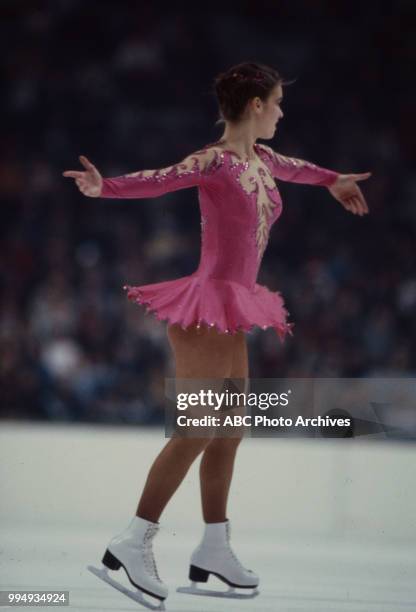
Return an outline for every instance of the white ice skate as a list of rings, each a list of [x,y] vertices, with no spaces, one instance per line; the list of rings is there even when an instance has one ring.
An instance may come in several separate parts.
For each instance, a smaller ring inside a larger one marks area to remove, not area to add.
[[[126,530],[111,540],[102,559],[103,566],[100,570],[93,566],[87,566],[89,571],[135,601],[150,609],[157,610],[165,610],[163,600],[167,598],[168,588],[160,579],[157,570],[152,548],[153,539],[159,529],[159,525],[135,516]],[[129,582],[138,590],[130,590],[109,576],[108,570],[118,570],[121,566],[125,570]],[[144,597],[144,593],[160,601],[157,605]]]
[[[189,572],[190,587],[180,587],[176,590],[181,593],[210,596],[244,599],[253,598],[259,594],[257,587],[259,583],[259,578],[255,573],[243,567],[230,546],[230,524],[228,520],[221,523],[214,523],[206,524],[203,539],[192,555]],[[228,590],[199,589],[197,582],[207,582],[210,573],[214,575],[229,586]],[[250,589],[251,592],[239,592],[235,589]]]

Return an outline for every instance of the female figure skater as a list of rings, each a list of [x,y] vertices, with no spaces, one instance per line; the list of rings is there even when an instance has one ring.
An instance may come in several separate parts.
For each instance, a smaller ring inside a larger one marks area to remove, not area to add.
[[[176,190],[197,186],[201,213],[202,241],[200,262],[196,271],[189,276],[145,286],[125,286],[129,299],[147,306],[159,319],[167,320],[167,337],[174,354],[177,379],[216,379],[235,378],[247,380],[249,376],[246,338],[245,334],[254,326],[274,329],[282,341],[291,328],[281,295],[255,283],[271,227],[281,214],[282,201],[274,179],[327,187],[334,198],[353,214],[368,214],[368,207],[357,182],[368,178],[371,173],[340,174],[306,161],[281,155],[268,146],[256,142],[258,138],[271,139],[283,114],[281,107],[284,81],[276,70],[258,63],[241,63],[215,78],[215,92],[225,129],[221,139],[191,154],[179,163],[162,169],[140,171],[113,178],[103,178],[95,166],[84,156],[80,156],[84,171],[66,171],[62,175],[74,178],[79,189],[85,196],[108,198],[151,198]],[[258,576],[241,565],[230,546],[230,525],[227,515],[227,503],[236,452],[242,437],[187,437],[173,436],[154,461],[149,473],[134,517],[125,531],[111,540],[103,557],[103,564],[110,569],[124,568],[131,583],[140,590],[163,602],[169,590],[159,578],[152,550],[152,540],[158,529],[160,516],[194,461],[201,453],[200,478],[203,517],[205,525],[202,541],[192,555],[189,577],[193,582],[206,582],[211,572],[232,587],[255,589],[259,582]]]

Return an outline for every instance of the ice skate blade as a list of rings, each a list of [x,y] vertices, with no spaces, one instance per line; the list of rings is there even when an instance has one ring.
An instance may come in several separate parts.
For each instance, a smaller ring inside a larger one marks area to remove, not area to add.
[[[160,604],[156,605],[146,600],[143,595],[139,590],[135,591],[130,590],[111,578],[108,574],[108,569],[104,567],[100,569],[90,565],[86,567],[90,572],[102,580],[106,582],[125,595],[140,604],[149,609],[154,610],[158,610],[163,611],[166,609],[163,602],[161,600]]]
[[[201,589],[197,587],[195,582],[192,582],[189,587],[178,587],[176,592],[195,595],[211,596],[214,597],[230,598],[241,599],[251,599],[255,597],[259,594],[257,587],[252,589],[254,590],[249,593],[245,593],[237,592],[235,587],[229,587],[227,591],[218,591],[207,589]]]

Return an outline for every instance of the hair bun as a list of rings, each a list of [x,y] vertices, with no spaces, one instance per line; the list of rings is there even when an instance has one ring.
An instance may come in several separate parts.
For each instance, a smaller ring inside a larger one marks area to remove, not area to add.
[[[285,85],[286,83],[279,73],[274,69],[268,66],[252,62],[245,62],[234,66],[225,72],[219,74],[215,79],[215,88],[221,117],[230,121],[238,121],[242,117],[248,101],[252,98],[259,97],[264,101],[275,86],[279,84]]]

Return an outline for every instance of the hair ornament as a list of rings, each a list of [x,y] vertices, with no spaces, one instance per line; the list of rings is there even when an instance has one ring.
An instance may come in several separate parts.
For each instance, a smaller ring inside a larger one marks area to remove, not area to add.
[[[260,72],[256,72],[255,76],[249,75],[244,75],[238,72],[233,72],[231,75],[232,78],[234,78],[240,82],[251,81],[261,84],[263,83],[263,77]]]

